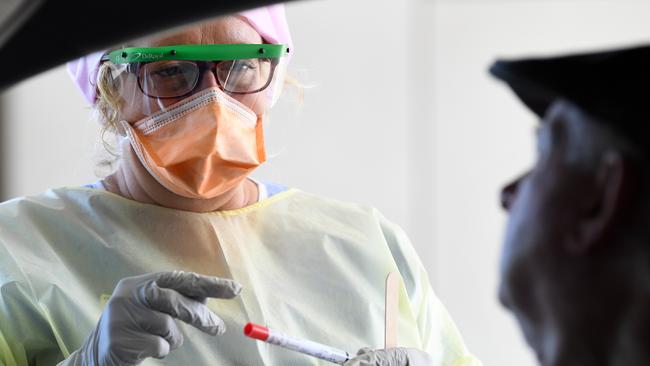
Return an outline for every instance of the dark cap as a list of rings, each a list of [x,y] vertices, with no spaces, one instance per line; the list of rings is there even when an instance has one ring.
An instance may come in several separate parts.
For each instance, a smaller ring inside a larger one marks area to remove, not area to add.
[[[603,52],[589,53],[557,57],[506,61],[497,61],[490,69],[491,74],[507,83],[521,100],[542,119],[548,107],[557,99],[562,98],[575,104],[588,114],[609,125],[633,142],[650,145],[650,69],[650,46],[639,47]]]

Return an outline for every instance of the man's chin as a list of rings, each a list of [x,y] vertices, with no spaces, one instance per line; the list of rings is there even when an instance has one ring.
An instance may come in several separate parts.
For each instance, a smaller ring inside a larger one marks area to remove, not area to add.
[[[543,366],[548,366],[545,359],[544,355],[545,354],[536,348],[533,348],[540,365]]]
[[[544,356],[543,347],[537,332],[535,331],[533,327],[528,324],[524,325],[521,321],[519,323],[525,338],[527,345],[532,349],[536,356],[541,366],[547,366],[546,361],[547,357]]]
[[[535,342],[528,339],[528,336],[526,339],[529,346],[534,353],[538,361],[540,366],[547,366],[547,357],[545,357],[545,353],[544,353],[542,348],[543,348],[539,342]]]

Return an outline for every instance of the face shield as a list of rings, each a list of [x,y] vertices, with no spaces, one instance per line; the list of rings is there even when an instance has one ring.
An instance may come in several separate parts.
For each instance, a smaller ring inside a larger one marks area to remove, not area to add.
[[[161,113],[195,95],[211,90],[226,95],[235,103],[259,116],[263,115],[275,102],[281,92],[289,49],[286,45],[266,44],[212,44],[208,45],[183,45],[141,48],[135,47],[115,50],[102,57],[102,68],[108,68],[108,82],[118,99],[119,110],[118,114],[120,119],[130,123]]]
[[[214,44],[210,45],[183,45],[146,48],[125,48],[113,51],[103,57],[98,80],[99,99],[111,99],[119,121],[120,135],[126,137],[122,142],[128,141],[142,164],[157,181],[170,191],[184,197],[200,199],[213,198],[233,188],[266,160],[262,124],[263,116],[278,95],[284,79],[285,57],[289,51],[285,45],[259,44]]]

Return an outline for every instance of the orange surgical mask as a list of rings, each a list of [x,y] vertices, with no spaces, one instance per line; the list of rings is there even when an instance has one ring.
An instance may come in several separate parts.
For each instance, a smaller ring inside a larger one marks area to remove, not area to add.
[[[218,88],[209,88],[168,107],[164,110],[137,122],[132,127],[127,121],[122,121],[122,125],[131,144],[141,162],[155,179],[171,192],[189,198],[207,199],[216,197],[235,187],[266,160],[263,135],[262,118],[257,116],[252,110],[226,94]]]

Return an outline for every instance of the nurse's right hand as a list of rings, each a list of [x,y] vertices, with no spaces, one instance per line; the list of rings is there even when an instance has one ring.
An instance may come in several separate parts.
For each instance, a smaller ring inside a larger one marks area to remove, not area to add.
[[[241,285],[232,280],[200,275],[192,272],[173,271],[150,274],[122,279],[117,285],[103,312],[95,330],[90,335],[83,346],[60,364],[66,366],[95,366],[136,365],[149,357],[164,358],[170,351],[182,346],[183,338],[175,319],[185,322],[210,335],[216,335],[225,333],[225,323],[206,306],[207,298],[232,299],[241,292]]]

